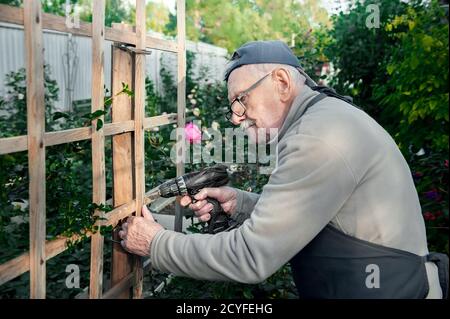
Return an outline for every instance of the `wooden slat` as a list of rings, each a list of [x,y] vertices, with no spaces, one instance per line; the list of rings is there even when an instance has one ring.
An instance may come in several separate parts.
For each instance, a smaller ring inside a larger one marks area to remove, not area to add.
[[[28,141],[27,140],[27,136],[25,135],[21,135],[23,136],[20,136],[5,138],[0,139],[0,155],[23,151],[27,150]],[[45,142],[45,137],[44,140]]]
[[[24,25],[24,9],[3,4],[0,4],[0,22],[12,23],[13,24]]]
[[[30,270],[30,253],[26,252],[11,260],[0,265],[0,285],[5,283]],[[45,254],[46,260],[48,260],[59,254],[67,249],[66,244],[68,238],[64,237],[53,240],[45,242],[44,246],[45,248]],[[70,239],[74,240],[78,238],[78,236],[74,236]]]
[[[170,114],[162,115],[158,116],[150,117],[144,119],[144,129],[149,129],[160,126],[169,124],[176,123],[177,119],[177,115],[176,113],[172,113]]]
[[[118,122],[105,124],[104,129],[104,135],[107,136],[116,135],[128,132],[132,132],[134,129],[134,121],[132,120],[126,120],[128,121],[124,121]],[[115,97],[118,98],[120,97]]]
[[[114,283],[112,288],[111,288],[103,294],[102,298],[105,299],[123,299],[124,293],[128,291],[128,290],[132,285],[134,277],[134,273],[131,272],[124,277]]]
[[[46,279],[45,254],[46,218],[46,209],[45,202],[46,198],[45,185],[45,157],[44,134],[45,130],[44,69],[43,43],[41,6],[39,1],[26,0],[24,4],[24,21],[25,35],[27,87],[27,115],[29,182],[30,239],[30,298],[39,299],[45,298]]]
[[[0,285],[5,283],[30,270],[29,255],[29,251],[21,255],[10,260],[0,265]],[[107,219],[104,223],[105,226],[109,226],[116,227],[121,220],[131,215],[135,211],[136,203],[134,200],[130,202],[115,208],[106,214],[105,218]],[[66,244],[68,238],[64,237],[60,237],[56,239],[45,242],[45,255],[47,260],[56,256],[67,249]],[[145,201],[146,205],[152,202],[147,196],[151,193],[155,191],[156,187],[146,193]],[[74,241],[80,238],[75,235],[68,239]],[[112,204],[112,200],[109,200],[105,203]],[[90,237],[91,233],[87,233],[86,236]]]
[[[87,37],[92,37],[91,25],[92,24],[80,21],[79,28],[75,26],[69,28],[66,22],[66,17],[59,16],[47,13],[43,13],[43,29],[58,31],[75,35]]]
[[[146,47],[148,48],[165,51],[171,52],[175,53],[178,52],[178,47],[176,43],[172,41],[168,40],[160,39],[153,37],[147,36],[146,39]]]
[[[185,25],[185,0],[177,0],[177,34],[178,52],[177,56],[178,60],[177,81],[177,112],[178,116],[177,121],[177,126],[179,129],[185,127],[186,90],[186,51],[185,40],[186,36]],[[175,213],[174,230],[180,232],[182,231],[183,216],[182,215],[182,209],[178,200],[175,207]],[[184,175],[184,160],[180,160],[184,157],[184,147],[180,147],[177,151],[177,161],[176,168],[177,176]],[[177,143],[184,143],[183,136],[177,135]]]
[[[133,146],[132,133],[126,133],[112,137],[113,190],[113,203],[114,207],[120,206],[133,200],[133,190],[134,186],[133,181]],[[131,85],[133,81],[133,58],[130,52],[113,47],[112,51],[112,94],[115,95],[122,89],[122,83],[127,83]],[[120,245],[112,244],[112,250],[111,273],[111,285],[115,287],[124,278],[128,276],[132,272],[133,260],[132,256],[125,251]],[[134,131],[134,121],[132,121],[132,105],[130,97],[124,95],[116,97],[113,101],[111,109],[112,115],[112,122],[129,121],[132,123]],[[126,299],[130,298],[130,290],[124,289],[115,295],[121,299]],[[127,30],[132,30],[131,26],[123,24],[113,24],[113,28],[117,28],[122,31]],[[113,239],[117,241],[121,241],[118,235],[119,227],[113,231]]]
[[[123,291],[126,290],[132,286],[133,282],[133,273],[131,273],[125,277],[119,282],[103,294],[103,299],[111,299],[120,298]],[[151,268],[151,262],[149,258],[143,262],[143,271],[144,273],[150,270]]]
[[[57,132],[49,132],[45,133],[45,137],[46,146],[51,146],[68,143],[85,140],[92,138],[92,127],[83,127],[81,128],[70,129],[66,130]]]
[[[135,54],[135,97],[134,120],[135,124],[134,137],[134,156],[135,184],[136,216],[140,216],[144,201],[145,187],[145,174],[144,170],[145,166],[144,133],[145,103],[146,94],[145,87],[145,64],[146,56],[142,54]],[[136,0],[136,49],[141,50],[146,47],[146,15],[145,0]],[[142,258],[139,256],[134,256],[134,265],[133,298],[138,299],[142,299],[143,279],[143,269]]]
[[[105,0],[98,0],[93,2],[92,42],[92,112],[104,109],[104,54],[103,50],[104,34],[105,8]],[[105,164],[105,146],[103,129],[92,131],[92,162],[93,202],[97,204],[104,204],[106,199]],[[91,299],[101,298],[103,283],[103,250],[104,240],[102,235],[98,232],[92,236],[91,243],[90,283],[89,295]],[[103,216],[102,211],[97,211],[96,215]],[[93,127],[96,127],[97,120],[93,120]],[[103,115],[100,119],[104,120]]]
[[[85,140],[90,139],[92,135],[92,131],[91,127],[83,127],[53,132],[48,132],[44,134],[44,143],[47,147],[62,144]],[[0,155],[23,151],[27,151],[27,138],[26,134],[21,136],[5,138],[0,138]],[[104,132],[104,136],[109,136],[134,131],[134,120],[126,121],[105,124],[103,128]],[[148,130],[155,127],[169,124],[176,123],[177,117],[175,113],[151,117],[144,119],[144,129]]]
[[[80,28],[68,28],[66,24],[66,18],[64,17],[43,13],[43,29],[69,33],[77,36],[90,37],[92,36],[92,24],[80,21]],[[23,9],[21,8],[0,4],[0,22],[12,23],[13,24],[23,25]],[[136,45],[136,33],[134,32],[116,30],[112,28],[105,28],[105,39],[110,41],[119,42],[127,44]],[[177,44],[173,41],[147,36],[145,42],[147,48],[177,53]]]
[[[130,216],[135,210],[136,204],[135,200],[133,200],[116,208],[114,210],[107,214],[108,221],[107,221],[106,225],[111,225],[112,227],[116,227],[119,223],[122,220]]]

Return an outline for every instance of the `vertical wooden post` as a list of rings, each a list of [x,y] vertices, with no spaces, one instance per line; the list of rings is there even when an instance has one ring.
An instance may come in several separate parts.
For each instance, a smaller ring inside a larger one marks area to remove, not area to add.
[[[185,125],[186,88],[186,57],[185,40],[186,36],[185,29],[185,0],[177,0],[177,38],[178,50],[177,55],[178,61],[177,82],[177,127],[184,129]],[[178,201],[177,200],[176,205],[174,230],[180,232],[182,231],[183,220],[182,209]],[[176,168],[177,176],[184,174],[184,147],[180,147],[181,155],[177,150],[177,159],[178,157]],[[184,143],[184,136],[179,136],[177,133],[177,143]]]
[[[104,34],[105,4],[105,0],[95,0],[93,4],[92,39],[92,104],[91,108],[92,112],[104,109],[104,75],[103,71],[104,65],[104,54],[103,50]],[[92,122],[92,159],[93,181],[93,202],[97,204],[104,204],[106,195],[104,138],[103,129],[97,130],[97,119]],[[103,280],[103,236],[98,232],[91,237],[91,254],[90,285],[89,298],[100,298],[102,294]],[[96,214],[102,216],[103,212],[97,210]],[[103,116],[99,118],[103,121]]]
[[[133,200],[134,196],[133,166],[133,151],[132,132],[127,132],[112,137],[113,188],[113,206],[116,207],[129,202]],[[113,47],[112,52],[112,97],[122,90],[122,82],[128,84],[132,87],[133,58],[130,52],[125,51],[119,48]],[[124,251],[122,247],[116,243],[112,243],[111,286],[113,287],[132,271],[133,259],[131,255]],[[119,122],[133,119],[133,114],[132,105],[130,97],[122,94],[113,99],[111,111],[112,117],[112,122]],[[125,31],[132,31],[132,27],[124,24],[113,24],[113,28]],[[130,298],[130,289],[125,289],[117,298],[126,299]],[[117,227],[112,234],[115,240],[120,241],[118,234],[120,227]]]
[[[46,235],[46,207],[45,202],[46,198],[45,179],[45,147],[44,142],[45,124],[44,61],[43,50],[42,17],[40,1],[26,0],[24,4],[24,22],[26,55],[27,109],[28,162],[29,166],[29,185],[30,239],[30,298],[45,299],[46,289],[45,239]]]
[[[136,204],[136,216],[140,216],[142,207],[144,202],[145,186],[144,163],[145,159],[144,146],[144,131],[143,122],[145,115],[145,55],[141,54],[136,54],[135,59],[135,108],[134,115],[135,129],[134,134],[135,178]],[[146,48],[146,15],[145,0],[136,0],[136,35],[137,37],[136,48],[141,50]],[[142,297],[143,281],[143,265],[142,258],[135,256],[134,273],[133,298],[138,299]]]

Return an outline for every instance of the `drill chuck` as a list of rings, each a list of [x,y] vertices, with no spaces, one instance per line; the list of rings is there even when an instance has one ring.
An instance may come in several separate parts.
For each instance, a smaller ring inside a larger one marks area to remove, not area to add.
[[[176,196],[183,196],[188,194],[188,189],[187,191],[186,185],[184,181],[183,176],[181,176],[174,179],[172,179],[162,184],[159,188],[159,192],[161,197],[168,198]]]

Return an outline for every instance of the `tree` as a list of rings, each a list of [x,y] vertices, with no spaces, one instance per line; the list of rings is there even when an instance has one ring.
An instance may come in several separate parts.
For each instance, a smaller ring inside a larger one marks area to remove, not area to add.
[[[303,3],[296,1],[272,0],[257,0],[253,1],[247,0],[222,1],[218,0],[201,1],[196,0],[186,0],[186,25],[188,38],[194,41],[203,41],[226,48],[231,52],[244,43],[253,40],[281,39],[289,44],[293,34],[301,37],[306,34],[311,28],[316,27],[319,23],[326,24],[328,20],[324,10],[313,1],[307,1]],[[171,17],[168,26],[169,32],[174,31],[174,17]]]
[[[132,23],[131,9],[125,1],[119,0],[106,0],[105,17],[105,26],[111,27],[112,23],[119,23],[124,22],[130,24]],[[88,22],[92,22],[92,8],[93,2],[90,0],[75,0],[80,8],[80,19]]]
[[[161,2],[150,2],[146,4],[146,24],[147,30],[151,30],[155,32],[166,33],[166,25],[170,22],[169,10],[166,5]],[[131,7],[131,18],[132,24],[135,24],[136,7],[133,4]],[[176,30],[175,31],[173,35],[176,35]],[[176,23],[174,28],[176,29]],[[176,22],[176,16],[175,19]]]
[[[397,16],[390,22],[386,24],[385,29],[390,37],[396,41],[396,45],[392,49],[384,67],[388,76],[388,81],[381,83],[376,83],[374,87],[374,98],[378,100],[383,107],[381,111],[381,120],[394,135],[401,147],[405,149],[413,145],[416,150],[423,148],[438,151],[448,151],[449,112],[448,107],[449,100],[448,61],[449,42],[448,37],[449,30],[448,19],[445,12],[435,0],[428,5],[415,4],[409,7],[405,13]]]
[[[378,119],[379,112],[378,103],[372,99],[373,83],[385,83],[387,79],[385,58],[389,56],[390,48],[398,41],[390,37],[384,27],[394,16],[404,14],[408,5],[400,0],[370,0],[362,2],[357,2],[348,13],[341,13],[332,17],[333,27],[330,33],[332,40],[325,49],[325,54],[336,69],[336,74],[331,84],[341,93],[355,97],[355,101],[373,116]],[[369,5],[376,5],[379,9],[380,28],[367,28],[366,20],[370,13],[366,11]]]

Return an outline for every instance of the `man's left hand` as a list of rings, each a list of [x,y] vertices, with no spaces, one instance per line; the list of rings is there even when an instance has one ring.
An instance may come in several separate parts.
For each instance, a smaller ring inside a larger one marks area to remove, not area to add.
[[[156,223],[151,213],[148,209],[145,204],[142,209],[142,217],[130,216],[122,226],[122,230],[119,231],[119,237],[122,239],[121,244],[124,249],[131,253],[142,256],[150,256],[150,250],[152,241],[155,236],[160,230],[165,229],[160,224]]]

